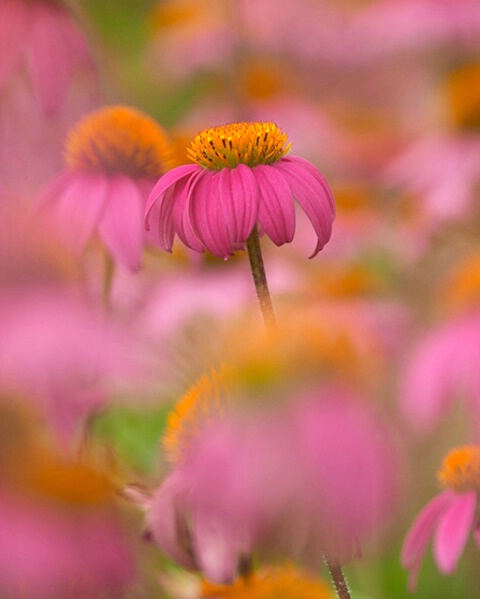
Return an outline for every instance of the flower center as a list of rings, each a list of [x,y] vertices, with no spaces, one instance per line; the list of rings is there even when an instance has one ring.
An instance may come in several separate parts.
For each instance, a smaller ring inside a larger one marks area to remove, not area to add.
[[[141,112],[125,106],[113,106],[96,111],[79,122],[68,135],[65,151],[66,164],[73,169],[97,172],[109,175],[122,174],[135,178],[158,178],[171,168],[172,152],[166,133],[155,121]]]
[[[220,170],[224,168],[233,168],[240,164],[244,164],[251,167],[261,164],[268,164],[280,160],[289,150],[291,145],[288,141],[287,135],[280,130],[276,124],[269,122],[255,122],[251,123],[241,122],[205,129],[194,138],[187,152],[190,158],[199,165],[214,170]]]
[[[472,63],[474,64],[465,65],[452,73],[447,82],[447,93],[452,115],[453,121],[459,128],[468,130],[480,128],[480,63]]]
[[[297,599],[333,599],[334,595],[326,583],[321,579],[311,577],[291,566],[287,565],[272,570],[260,572],[248,577],[240,577],[231,585],[213,585],[207,582],[203,582],[202,597],[221,597],[225,599],[287,599],[293,597]]]
[[[449,487],[461,492],[465,491],[474,490],[480,491],[480,445],[471,445],[453,449],[444,459],[441,468],[437,474],[439,480],[445,487]]]
[[[163,440],[163,445],[168,459],[174,466],[183,463],[195,438],[213,418],[220,416],[224,412],[224,408],[232,401],[225,368],[218,372],[213,369],[209,375],[203,375],[187,392],[179,401],[172,412],[168,416],[166,429]]]

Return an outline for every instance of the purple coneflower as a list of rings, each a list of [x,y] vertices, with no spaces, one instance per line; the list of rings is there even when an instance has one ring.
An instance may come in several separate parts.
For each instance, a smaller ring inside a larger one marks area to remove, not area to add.
[[[65,156],[67,168],[47,186],[39,199],[38,206],[46,212],[60,236],[75,252],[81,252],[96,231],[116,261],[131,270],[139,269],[142,250],[146,239],[143,222],[143,213],[146,200],[156,181],[172,166],[171,149],[166,133],[155,121],[139,111],[125,106],[110,106],[92,113],[77,124],[70,133],[66,142]]]
[[[296,199],[312,223],[318,238],[312,257],[316,255],[330,239],[335,211],[333,195],[324,177],[313,164],[299,157],[286,155],[290,148],[286,135],[273,122],[242,122],[206,129],[192,140],[188,153],[194,163],[177,167],[159,181],[148,199],[146,213],[147,227],[152,220],[151,213],[154,206],[159,205],[159,219],[155,222],[161,247],[170,252],[176,234],[187,247],[199,252],[209,250],[212,254],[226,259],[237,250],[245,249],[247,241],[257,225],[277,246],[292,242],[295,230],[295,207],[291,197]]]
[[[94,73],[94,63],[83,36],[63,4],[57,0],[2,0],[0,23],[0,92],[4,89],[16,71],[26,68],[35,93],[45,114],[50,115],[56,113],[65,101],[69,87],[76,71],[83,67]]]
[[[466,543],[469,533],[473,531],[474,540],[480,548],[480,529],[477,515],[480,486],[480,445],[471,445],[454,449],[446,456],[437,477],[445,489],[428,503],[417,517],[408,534],[402,550],[402,565],[410,571],[409,583],[411,590],[415,590],[418,574],[424,553],[433,534],[433,552],[435,561],[440,571],[445,574],[450,574],[455,570]]]

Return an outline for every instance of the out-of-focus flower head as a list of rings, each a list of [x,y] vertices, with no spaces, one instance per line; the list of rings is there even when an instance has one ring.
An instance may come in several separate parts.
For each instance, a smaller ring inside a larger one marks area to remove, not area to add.
[[[129,373],[132,377],[135,370],[126,344],[125,333],[120,332],[115,326],[78,297],[53,289],[39,289],[27,294],[6,294],[1,303],[0,327],[2,331],[2,342],[0,350],[0,389],[19,393],[34,405],[62,440],[68,442],[76,438],[86,420],[104,406],[113,390]]]
[[[161,126],[140,111],[124,106],[110,106],[99,110],[87,116],[73,128],[67,138],[65,152],[66,169],[48,185],[40,195],[37,206],[63,241],[76,252],[81,252],[95,233],[99,236],[117,262],[131,270],[137,270],[140,266],[142,250],[147,240],[143,222],[143,213],[146,199],[154,184],[172,165],[172,152],[167,135]]]
[[[429,541],[433,536],[433,552],[436,565],[443,574],[452,574],[456,568],[470,533],[472,533],[476,544],[480,549],[480,533],[478,519],[478,502],[480,490],[480,445],[470,445],[454,449],[446,456],[438,473],[438,480],[445,489],[428,503],[416,518],[405,540],[402,551],[402,565],[409,570],[409,585],[411,590],[415,590],[420,566]]]
[[[237,250],[242,250],[256,225],[278,246],[291,242],[295,231],[295,210],[292,198],[296,199],[312,223],[317,236],[317,244],[312,257],[320,251],[330,238],[335,211],[333,195],[324,177],[310,162],[295,156],[285,156],[291,146],[287,142],[287,136],[273,123],[249,123],[243,122],[205,129],[195,137],[188,152],[195,164],[177,167],[160,180],[152,191],[146,207],[146,223],[153,222],[158,232],[161,247],[170,252],[176,234],[186,246],[201,253],[207,249],[213,254],[226,259]],[[158,205],[159,217],[152,219],[151,210]]]
[[[0,92],[4,91],[16,74],[21,71],[26,70],[31,81],[34,91],[45,114],[50,116],[58,111],[67,98],[69,88],[76,73],[82,69],[88,71],[91,77],[96,76],[94,63],[83,35],[77,26],[65,5],[59,0],[3,0],[0,21]]]
[[[469,311],[438,326],[419,339],[407,356],[400,387],[400,401],[405,416],[412,426],[424,433],[430,430],[447,414],[447,410],[456,402],[461,402],[466,405],[473,433],[478,435],[480,431],[480,376],[478,366],[480,355],[480,316],[478,311]]]
[[[128,538],[127,530],[115,498],[117,484],[102,470],[85,460],[80,461],[60,455],[55,446],[49,443],[37,421],[31,414],[21,411],[15,402],[2,400],[0,426],[1,467],[0,484],[0,522],[2,530],[0,541],[0,594],[7,599],[15,599],[21,596],[34,596],[40,599],[60,599],[66,596],[78,599],[87,596],[111,598],[117,597],[134,581],[135,571],[132,547]]]
[[[259,392],[256,403],[239,401],[234,378],[228,370],[204,376],[181,401],[170,418],[164,444],[175,468],[156,491],[148,507],[147,523],[154,541],[168,555],[184,567],[201,570],[213,582],[230,582],[254,553],[267,558],[283,556],[301,560],[309,566],[317,567],[324,555],[340,562],[351,557],[361,542],[379,530],[395,502],[398,469],[393,450],[380,422],[366,403],[346,390],[330,387],[297,396],[290,401],[264,403]]]
[[[184,79],[189,76],[193,76],[198,71],[213,70],[224,64],[226,59],[231,56],[235,41],[235,37],[229,28],[228,17],[228,10],[223,3],[216,0],[206,3],[199,0],[166,0],[158,3],[151,13],[151,21],[153,37],[149,57],[156,71],[161,71],[163,77],[166,74],[173,79]]]

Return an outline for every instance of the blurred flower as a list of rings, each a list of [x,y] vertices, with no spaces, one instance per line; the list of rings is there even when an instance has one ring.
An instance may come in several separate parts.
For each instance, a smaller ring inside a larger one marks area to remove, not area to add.
[[[451,574],[456,568],[471,530],[476,543],[480,548],[480,528],[477,515],[478,505],[478,495],[480,491],[480,445],[471,445],[452,450],[446,457],[438,474],[439,481],[446,489],[429,502],[420,513],[413,524],[405,540],[402,551],[402,565],[410,571],[409,582],[411,590],[415,590],[418,574],[424,553],[432,535],[434,559],[440,571],[444,574]]]
[[[79,299],[53,290],[39,290],[30,294],[5,296],[1,301],[0,326],[2,333],[2,343],[0,349],[0,389],[18,393],[33,403],[62,440],[69,441],[78,434],[80,426],[86,419],[106,404],[115,383],[133,373],[132,361],[126,350],[126,339],[114,326]]]
[[[148,527],[156,544],[182,566],[201,570],[211,581],[223,583],[233,580],[254,553],[267,558],[286,557],[300,560],[308,566],[318,567],[325,554],[335,562],[341,562],[356,553],[358,544],[379,530],[395,502],[398,471],[392,448],[380,423],[369,407],[347,391],[332,387],[298,397],[293,401],[252,405],[249,401],[239,406],[229,370],[202,378],[182,401],[170,420],[164,443],[176,467],[154,494],[148,512]]]
[[[177,167],[160,180],[152,192],[147,203],[146,214],[147,224],[151,219],[150,211],[159,204],[159,217],[153,221],[157,227],[161,247],[171,252],[175,233],[191,249],[201,252],[207,249],[213,254],[226,259],[239,249],[243,249],[256,224],[278,246],[292,241],[295,230],[295,212],[292,196],[296,199],[312,223],[318,238],[312,257],[320,251],[330,238],[335,211],[333,195],[323,175],[309,162],[299,157],[284,157],[289,149],[286,136],[274,123],[254,123],[236,123],[204,130],[195,137],[189,150],[190,157],[196,164]]]
[[[142,248],[146,241],[143,220],[144,204],[155,182],[171,167],[171,150],[166,133],[156,122],[137,110],[122,106],[110,106],[92,113],[75,126],[68,136],[65,151],[67,168],[46,187],[38,199],[37,208],[45,212],[47,218],[67,245],[77,252],[82,251],[91,237],[97,233],[117,261],[131,270],[137,270],[140,266]]]
[[[57,112],[65,101],[74,75],[81,68],[89,70],[91,74],[95,74],[95,66],[82,34],[75,24],[69,12],[60,0],[2,0],[2,13],[0,19],[0,92],[5,89],[13,75],[20,69],[27,69],[32,85],[45,114],[51,115]]]
[[[79,599],[90,596],[112,599],[119,596],[134,580],[135,568],[126,530],[115,499],[116,488],[106,473],[86,461],[73,460],[59,455],[55,448],[46,443],[44,433],[34,418],[20,412],[14,403],[1,403],[0,408],[1,419],[0,434],[1,460],[0,491],[0,595],[6,599],[35,596],[39,599],[60,599],[64,597]]]
[[[431,331],[418,341],[408,357],[401,382],[400,397],[404,413],[410,423],[422,432],[429,430],[445,415],[449,406],[457,401],[462,401],[467,405],[471,422],[475,433],[480,432],[480,373],[478,367],[480,356],[480,314],[476,312],[469,312],[446,323]]]

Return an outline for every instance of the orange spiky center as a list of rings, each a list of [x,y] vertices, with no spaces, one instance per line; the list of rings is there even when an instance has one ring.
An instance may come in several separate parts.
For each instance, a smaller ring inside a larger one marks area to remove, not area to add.
[[[285,566],[238,579],[231,585],[213,585],[207,582],[203,584],[201,598],[221,597],[223,599],[289,599],[293,597],[297,599],[333,599],[334,595],[332,591],[322,579],[311,577],[291,566]]]
[[[171,168],[172,150],[166,133],[158,123],[138,110],[123,106],[113,106],[96,111],[79,122],[68,135],[65,150],[65,161],[71,169],[102,173],[108,175],[121,174],[135,178],[158,178]]]
[[[190,159],[203,167],[213,170],[220,170],[224,168],[235,168],[239,163],[252,167],[262,164],[270,164],[281,159],[289,150],[291,145],[288,141],[287,135],[281,131],[276,124],[269,122],[239,122],[206,129],[201,132],[192,140],[191,145],[187,150]]]
[[[219,372],[212,369],[209,375],[205,374],[195,383],[179,401],[168,417],[166,430],[163,439],[163,444],[168,460],[174,465],[178,465],[184,462],[194,441],[198,435],[210,422],[224,413],[225,409],[231,402],[231,396],[226,369],[222,368]]]
[[[457,448],[451,451],[444,459],[441,468],[437,474],[439,480],[442,485],[460,492],[475,490],[480,492],[480,445],[469,445]]]

